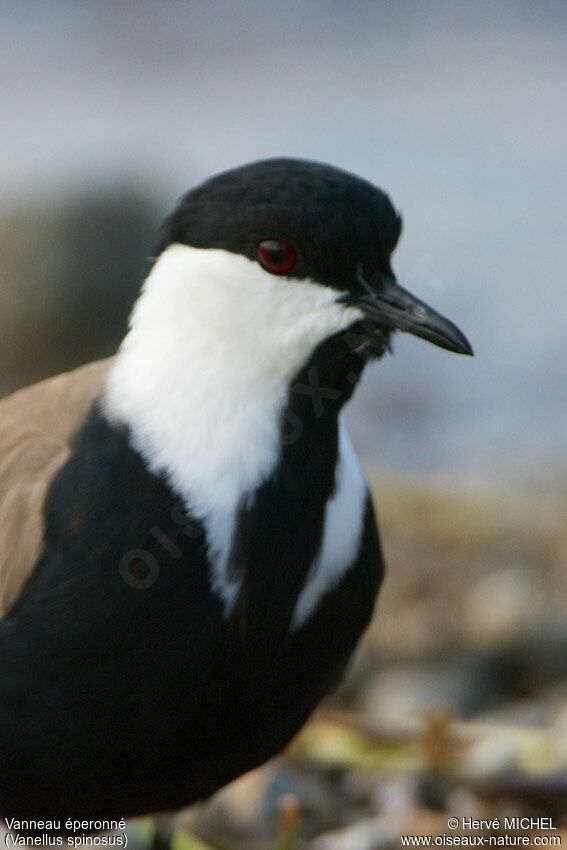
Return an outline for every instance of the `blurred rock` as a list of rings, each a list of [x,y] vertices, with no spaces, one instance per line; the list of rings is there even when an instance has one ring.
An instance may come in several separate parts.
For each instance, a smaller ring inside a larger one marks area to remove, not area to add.
[[[442,659],[437,662],[409,662],[386,666],[378,670],[364,688],[359,699],[359,705],[363,712],[379,723],[381,727],[396,729],[433,711],[449,707],[459,715],[469,715],[480,710],[490,703],[495,687],[490,666],[484,664],[482,659],[472,656],[460,655],[452,659]]]
[[[546,591],[545,577],[536,571],[535,565],[519,562],[483,576],[475,582],[468,592],[464,604],[464,615],[462,623],[465,637],[469,637],[476,646],[508,645],[533,627],[534,623],[541,622],[545,617]]]

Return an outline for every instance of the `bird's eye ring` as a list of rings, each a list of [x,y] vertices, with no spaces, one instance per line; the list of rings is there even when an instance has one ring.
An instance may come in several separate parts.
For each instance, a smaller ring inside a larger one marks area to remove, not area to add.
[[[257,247],[257,258],[261,265],[270,273],[283,275],[290,271],[297,263],[297,253],[293,245],[284,241],[269,239],[260,242]]]

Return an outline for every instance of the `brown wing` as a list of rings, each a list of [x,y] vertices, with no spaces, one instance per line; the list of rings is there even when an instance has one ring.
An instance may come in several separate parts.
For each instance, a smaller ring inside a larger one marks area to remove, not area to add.
[[[0,617],[4,616],[16,600],[38,557],[43,539],[43,505],[51,480],[68,456],[70,442],[102,384],[111,362],[107,359],[86,365],[16,392],[0,402]]]

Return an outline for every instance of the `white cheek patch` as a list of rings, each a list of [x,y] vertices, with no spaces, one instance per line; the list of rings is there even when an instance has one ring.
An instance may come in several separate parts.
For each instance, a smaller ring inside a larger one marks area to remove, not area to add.
[[[212,585],[229,607],[238,588],[228,580],[227,560],[234,531],[234,518],[239,504],[265,481],[278,462],[280,417],[291,380],[322,340],[344,329],[361,318],[359,310],[335,303],[340,293],[317,283],[274,276],[243,256],[218,249],[200,249],[174,243],[161,254],[148,277],[132,313],[128,331],[109,376],[102,403],[109,421],[128,425],[134,444],[153,473],[163,475],[191,512],[205,524],[213,568]]]

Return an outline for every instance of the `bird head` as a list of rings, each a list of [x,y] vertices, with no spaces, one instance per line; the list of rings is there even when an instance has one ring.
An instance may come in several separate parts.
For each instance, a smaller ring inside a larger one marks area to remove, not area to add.
[[[278,337],[292,339],[294,327],[302,341],[315,344],[357,326],[357,351],[379,357],[389,346],[390,336],[397,331],[410,333],[450,351],[472,355],[472,348],[460,330],[451,322],[398,284],[390,262],[401,232],[402,221],[386,193],[359,177],[328,165],[296,159],[271,159],[246,165],[215,176],[185,195],[165,223],[157,255],[159,259],[181,245],[195,251],[186,257],[188,274],[198,266],[202,276],[197,301],[208,301],[226,333],[226,310],[242,341],[243,332],[270,334],[276,351]],[[202,316],[203,320],[215,324],[214,315]],[[178,251],[177,268],[184,263]],[[195,249],[202,253],[196,263]]]
[[[367,361],[385,353],[393,333],[405,330],[452,351],[471,354],[471,347],[456,326],[399,286],[391,268],[391,257],[401,232],[401,220],[385,192],[335,167],[300,160],[278,159],[253,163],[213,177],[184,196],[165,223],[153,265],[130,317],[129,329],[112,368],[104,391],[103,408],[111,422],[128,427],[131,439],[153,469],[166,475],[178,493],[185,493],[199,515],[206,516],[222,502],[227,517],[244,492],[249,494],[269,474],[282,445],[319,426],[333,432],[337,415],[350,397]]]

